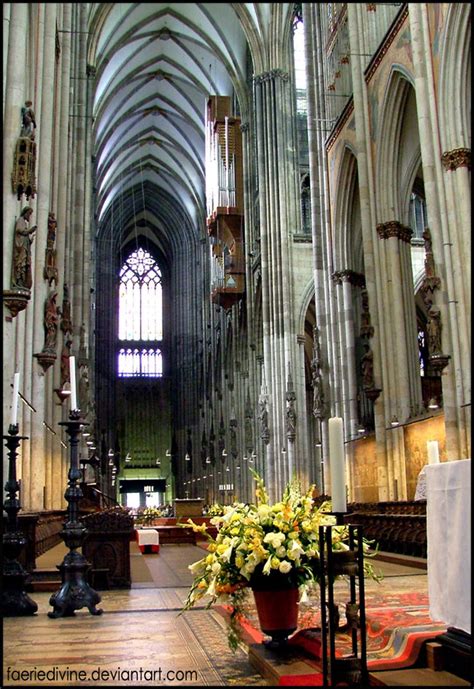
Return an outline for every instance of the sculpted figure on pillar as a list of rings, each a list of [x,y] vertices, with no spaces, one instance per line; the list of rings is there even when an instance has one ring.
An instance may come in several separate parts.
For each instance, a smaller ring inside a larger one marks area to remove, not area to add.
[[[81,365],[79,371],[79,377],[78,388],[79,400],[80,408],[85,410],[87,414],[89,410],[89,373],[87,365]]]
[[[424,266],[425,270],[425,277],[435,277],[435,268],[433,255],[432,246],[431,234],[429,228],[425,228],[423,234],[425,254]]]
[[[72,340],[68,338],[64,341],[63,348],[61,353],[60,372],[60,388],[64,389],[65,384],[70,381],[70,372],[69,359],[71,352]]]
[[[374,333],[374,329],[371,323],[371,319],[369,307],[369,298],[367,290],[364,287],[361,291],[361,322],[360,337],[373,337]]]
[[[56,251],[55,246],[57,223],[54,213],[50,212],[48,215],[48,223],[47,244],[45,254],[45,265],[43,273],[44,279],[48,280],[49,287],[53,281],[56,283],[58,279],[58,270],[56,266]]]
[[[71,306],[69,298],[69,290],[68,285],[64,282],[63,291],[63,295],[61,319],[61,329],[64,333],[71,332],[73,329],[71,317]]]
[[[34,141],[35,135],[36,123],[35,114],[32,108],[32,101],[27,100],[21,110],[22,124],[20,135],[20,137],[25,138],[29,138]]]
[[[430,356],[441,354],[441,316],[440,309],[435,306],[431,306],[427,323],[428,349]]]
[[[370,389],[374,387],[373,366],[373,354],[368,343],[365,343],[365,351],[361,359],[361,367],[363,387],[365,389]]]
[[[259,409],[260,431],[260,436],[263,441],[268,444],[270,436],[269,432],[268,423],[268,413],[266,395],[261,395],[259,399]]]
[[[323,385],[321,376],[319,373],[313,374],[312,382],[313,386],[313,415],[317,418],[322,418],[324,414],[324,400]]]
[[[57,290],[52,290],[49,294],[45,302],[44,313],[45,343],[43,351],[46,352],[51,352],[55,353],[56,349],[58,327],[59,323],[59,309],[57,305]]]
[[[30,206],[25,206],[22,211],[15,225],[15,235],[13,251],[12,280],[12,288],[17,287],[31,289],[32,285],[31,254],[31,247],[37,227],[36,225],[29,229],[29,223],[33,210]]]

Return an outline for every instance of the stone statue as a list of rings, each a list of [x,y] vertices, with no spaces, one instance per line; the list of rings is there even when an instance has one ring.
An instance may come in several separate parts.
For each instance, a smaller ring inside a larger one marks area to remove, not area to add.
[[[435,306],[431,306],[427,323],[428,347],[429,355],[432,356],[437,354],[441,354],[441,316],[440,309]]]
[[[78,391],[80,408],[85,410],[88,409],[89,397],[89,373],[87,364],[80,366],[79,374]]]
[[[363,388],[365,389],[369,389],[374,387],[373,369],[373,354],[368,343],[363,346],[365,346],[365,351],[361,359],[361,365]]]
[[[56,265],[56,251],[55,246],[57,223],[54,213],[48,213],[48,224],[47,243],[45,255],[45,266],[43,272],[44,279],[48,280],[49,287],[53,281],[56,283],[58,279],[58,271]]]
[[[65,384],[70,381],[70,372],[69,359],[71,352],[72,341],[69,338],[64,341],[63,348],[61,353],[60,370],[60,388],[64,389]]]
[[[429,228],[425,228],[423,234],[425,254],[424,266],[425,270],[425,276],[430,278],[435,276],[435,268],[432,247],[431,234]]]
[[[260,437],[265,443],[269,442],[268,414],[266,397],[263,395],[261,395],[258,402],[259,406],[260,433]]]
[[[368,292],[365,288],[361,290],[361,320],[360,337],[373,337],[374,333],[374,329],[371,323],[371,319],[369,307],[369,297]]]
[[[321,376],[318,372],[317,374],[313,374],[312,385],[313,383],[313,414],[317,419],[323,416],[324,399],[323,386]]]
[[[58,327],[59,321],[59,310],[56,302],[57,298],[57,290],[52,290],[49,294],[45,302],[44,313],[45,343],[43,351],[46,351],[55,353],[56,349]]]
[[[27,100],[21,110],[22,124],[20,135],[21,138],[29,138],[34,141],[35,135],[36,123],[35,118],[35,114],[32,108],[32,101]]]
[[[286,417],[287,421],[286,426],[286,432],[288,440],[294,440],[296,436],[296,427],[297,417],[296,412],[294,406],[294,399],[289,399],[291,400],[287,400]]]
[[[69,298],[69,290],[68,285],[64,282],[63,291],[63,295],[61,321],[61,329],[64,333],[71,332],[73,329],[71,317],[71,306]]]
[[[13,252],[12,279],[12,287],[31,289],[32,283],[31,256],[31,247],[37,227],[36,225],[31,228],[28,227],[33,210],[30,206],[25,206],[22,211],[15,225],[15,234]]]

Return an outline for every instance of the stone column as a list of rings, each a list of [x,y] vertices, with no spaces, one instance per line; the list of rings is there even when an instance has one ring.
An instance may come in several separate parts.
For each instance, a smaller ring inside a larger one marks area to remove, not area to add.
[[[44,345],[44,303],[49,290],[42,276],[47,233],[48,215],[50,209],[51,189],[51,167],[54,163],[52,152],[52,133],[54,94],[55,35],[57,4],[46,4],[45,12],[43,48],[43,69],[41,81],[42,103],[38,133],[38,198],[36,220],[38,227],[36,239],[35,264],[34,268],[35,282],[33,337],[34,354],[40,353]],[[32,374],[32,399],[36,412],[32,417],[31,426],[31,435],[32,439],[30,460],[31,464],[30,510],[42,510],[45,506],[45,488],[51,489],[50,485],[46,487],[46,472],[51,458],[48,451],[50,443],[46,439],[46,430],[43,424],[48,414],[49,402],[52,396],[52,369],[47,376],[39,363],[34,362]]]
[[[85,259],[84,242],[84,229],[86,213],[85,198],[86,194],[86,152],[87,100],[86,64],[87,54],[87,6],[82,2],[79,6],[79,22],[78,53],[75,74],[77,85],[75,89],[74,106],[72,112],[76,141],[76,166],[74,180],[75,184],[74,201],[74,213],[72,227],[72,236],[73,258],[71,267],[73,276],[72,287],[72,301],[73,331],[77,341],[82,320],[82,307],[84,296],[84,267]],[[74,349],[79,345],[75,342]]]
[[[377,451],[379,500],[387,500],[389,481],[387,455],[385,444],[385,432],[386,420],[390,412],[390,404],[387,387],[387,368],[381,364],[382,360],[381,348],[384,306],[381,293],[383,282],[381,272],[381,259],[377,245],[374,179],[372,166],[370,129],[367,91],[364,75],[364,60],[362,56],[365,52],[362,37],[362,22],[361,13],[366,11],[365,6],[357,4],[347,4],[347,11],[352,74],[355,127],[357,143],[357,161],[361,218],[366,286],[369,297],[374,334],[372,345],[374,356],[374,370],[376,374],[375,386],[382,389],[382,394],[374,405]]]
[[[304,348],[306,339],[304,334],[297,336],[298,351],[297,370],[295,377],[295,387],[297,396],[296,403],[296,407],[299,411],[298,420],[299,441],[298,450],[295,463],[297,474],[302,481],[303,485],[308,485],[315,481],[316,475],[314,468],[315,459],[313,446],[310,440],[310,434],[308,420],[308,408],[306,396],[305,361],[305,352]]]
[[[4,3],[4,67],[3,178],[3,290],[10,290],[12,256],[15,222],[21,210],[21,205],[12,192],[11,179],[15,146],[21,128],[21,108],[24,102],[26,58],[24,42],[24,38],[27,33],[27,16],[28,8],[25,3]],[[18,366],[20,373],[20,391],[24,394],[25,386],[24,368],[19,364],[24,360],[20,350],[17,354],[16,348],[20,343],[18,332],[20,313],[15,319],[4,305],[3,315],[3,432],[6,433],[10,422],[13,375]],[[24,489],[23,483],[22,456],[26,454],[26,448],[21,446],[17,463],[17,474],[22,480],[22,502]],[[18,411],[19,434],[25,435],[23,405],[20,401]],[[8,458],[4,451],[3,456],[3,475],[8,477]]]
[[[5,119],[6,92],[7,82],[7,69],[5,68],[8,64],[9,35],[10,27],[10,23],[11,3],[3,3],[3,63],[4,67],[3,76],[3,115]]]
[[[376,225],[380,239],[386,240],[385,251],[387,271],[384,281],[386,290],[386,300],[390,306],[387,316],[387,333],[390,341],[397,344],[392,350],[393,384],[390,389],[391,396],[398,401],[396,413],[400,422],[406,421],[409,417],[417,414],[421,403],[421,387],[418,358],[416,320],[413,291],[413,282],[410,253],[411,249],[410,241],[412,233],[411,229],[394,220]]]
[[[439,130],[432,49],[426,6],[411,2],[409,16],[412,44],[418,119],[425,193],[427,205],[430,212],[430,227],[433,251],[442,282],[440,293],[436,294],[435,301],[441,312],[443,354],[451,356],[451,360],[442,374],[447,453],[450,460],[468,456],[469,443],[467,429],[471,425],[465,421],[469,415],[466,404],[470,405],[470,346],[466,347],[464,343],[470,343],[470,332],[465,316],[462,279],[460,275],[464,258],[456,238],[456,230],[450,226],[445,194],[439,191],[445,189],[445,181],[441,158],[443,153],[440,149]]]
[[[269,392],[270,442],[267,447],[267,469],[266,482],[272,495],[279,495],[283,489],[287,472],[282,451],[286,446],[285,421],[285,391],[286,379],[290,369],[295,370],[296,352],[296,335],[292,310],[290,271],[291,251],[289,241],[292,214],[297,193],[295,170],[295,162],[290,153],[295,148],[291,141],[288,107],[291,84],[288,80],[288,75],[280,69],[274,69],[254,77],[254,85],[257,111],[256,116],[260,194],[262,287],[263,293],[263,336],[265,375]]]
[[[72,5],[67,3],[62,5],[63,14],[59,36],[60,46],[59,79],[58,128],[55,145],[58,151],[58,166],[55,179],[57,190],[56,216],[58,227],[56,242],[56,257],[58,269],[58,281],[57,285],[59,301],[62,305],[64,284],[67,280],[66,259],[66,237],[70,229],[67,210],[68,193],[71,183],[69,172],[70,146],[68,131],[69,120],[71,55]],[[68,399],[63,402],[62,407],[54,407],[57,411],[55,421],[54,429],[58,434],[56,438],[56,450],[53,457],[53,474],[52,501],[53,509],[60,509],[65,508],[64,491],[67,484],[67,476],[69,460],[68,452],[60,442],[62,432],[57,424],[59,420],[66,420],[70,406]],[[59,367],[56,367],[54,388],[59,388],[60,382]],[[65,339],[62,333],[59,337],[59,352]]]

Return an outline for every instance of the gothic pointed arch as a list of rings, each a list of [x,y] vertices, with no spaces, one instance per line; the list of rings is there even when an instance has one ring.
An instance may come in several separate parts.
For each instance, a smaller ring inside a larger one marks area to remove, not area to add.
[[[443,152],[461,148],[471,148],[471,113],[470,109],[471,99],[471,7],[469,3],[450,3],[443,31],[439,41],[440,49],[440,72],[439,91],[441,144]]]
[[[401,219],[403,213],[402,190],[401,181],[404,176],[402,166],[401,152],[402,146],[404,118],[408,101],[413,89],[409,75],[400,67],[394,65],[388,80],[380,115],[380,130],[379,145],[377,150],[375,175],[376,193],[377,222],[384,222]],[[416,132],[417,147],[419,150],[419,138]],[[405,154],[409,153],[405,148]]]

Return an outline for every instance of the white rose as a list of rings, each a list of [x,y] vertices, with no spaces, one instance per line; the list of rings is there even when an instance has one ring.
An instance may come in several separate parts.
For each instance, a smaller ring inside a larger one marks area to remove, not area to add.
[[[275,549],[279,548],[283,543],[285,539],[285,534],[281,533],[275,533],[271,532],[266,534],[263,540],[267,543],[271,544]]]
[[[283,560],[282,562],[281,560],[279,567],[279,571],[284,574],[286,574],[292,569],[292,565],[289,561],[285,560]]]

